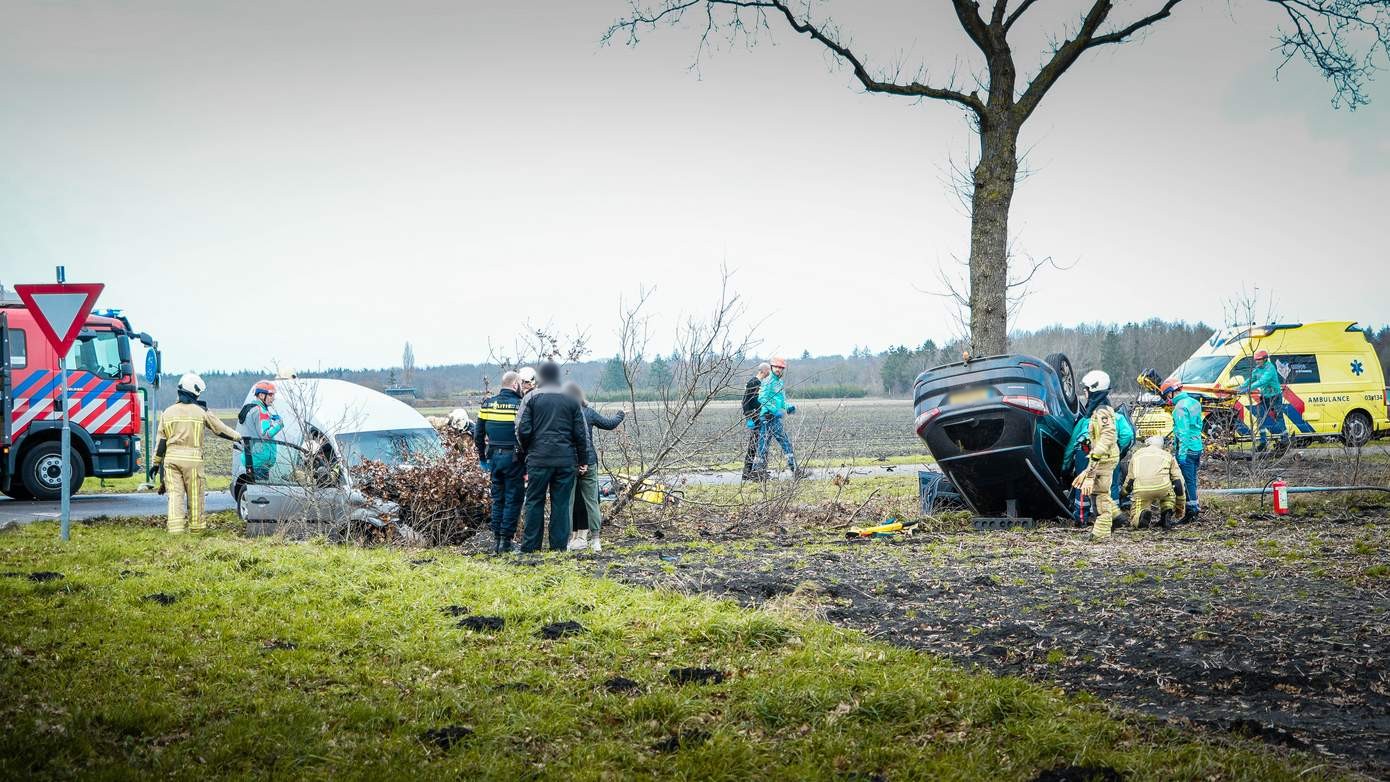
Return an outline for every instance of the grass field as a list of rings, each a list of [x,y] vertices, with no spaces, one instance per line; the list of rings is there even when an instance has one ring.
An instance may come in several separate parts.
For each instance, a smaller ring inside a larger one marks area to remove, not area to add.
[[[1321,779],[1334,775],[1322,759],[1272,750],[1242,739],[1205,739],[1137,717],[1119,717],[1097,702],[1018,679],[967,671],[925,654],[876,642],[804,615],[791,600],[762,610],[593,578],[583,559],[487,560],[438,550],[427,553],[244,540],[226,513],[207,537],[174,537],[137,524],[78,525],[69,544],[59,543],[49,523],[8,531],[0,556],[0,766],[0,778],[240,778],[699,779],[890,779],[1031,780],[1050,770],[1075,778],[1272,780]],[[542,639],[558,622],[575,622],[572,635]],[[498,630],[459,627],[486,617],[502,621]]]

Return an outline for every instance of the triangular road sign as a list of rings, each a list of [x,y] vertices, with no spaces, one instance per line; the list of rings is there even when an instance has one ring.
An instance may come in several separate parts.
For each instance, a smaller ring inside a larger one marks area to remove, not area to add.
[[[104,288],[104,284],[96,283],[89,284],[69,283],[65,284],[15,284],[15,291],[33,315],[38,326],[60,357],[65,357],[85,322],[98,296]]]

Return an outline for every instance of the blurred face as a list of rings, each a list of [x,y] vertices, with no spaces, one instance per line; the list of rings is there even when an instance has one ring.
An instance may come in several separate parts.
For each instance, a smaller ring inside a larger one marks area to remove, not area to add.
[[[520,386],[523,393],[527,392],[535,388],[536,384],[530,381],[521,381]]]
[[[263,401],[263,403],[268,406],[274,403],[275,396],[275,392],[267,392],[256,395]]]
[[[785,366],[772,366],[772,372],[780,378],[783,377],[786,370]]]

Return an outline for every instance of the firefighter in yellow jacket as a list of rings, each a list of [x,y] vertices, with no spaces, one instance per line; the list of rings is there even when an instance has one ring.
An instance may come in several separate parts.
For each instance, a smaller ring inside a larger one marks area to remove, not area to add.
[[[197,374],[187,373],[178,381],[178,402],[163,410],[160,417],[158,440],[150,476],[162,469],[168,496],[168,513],[167,528],[170,533],[180,534],[190,529],[195,532],[203,531],[204,486],[202,472],[202,445],[204,430],[209,430],[228,440],[239,441],[241,436],[197,402],[206,385]]]
[[[1131,459],[1130,468],[1124,489],[1125,494],[1133,494],[1133,509],[1139,510],[1138,527],[1146,527],[1151,520],[1153,505],[1158,504],[1161,510],[1161,525],[1166,529],[1172,528],[1177,497],[1184,496],[1182,474],[1178,463],[1164,447],[1164,437],[1151,435],[1146,441],[1146,447],[1137,450]]]
[[[1108,400],[1110,381],[1108,374],[1095,369],[1083,377],[1082,384],[1087,393],[1085,412],[1090,417],[1088,467],[1076,476],[1073,486],[1080,489],[1082,494],[1095,497],[1096,515],[1091,534],[1093,540],[1105,539],[1111,535],[1113,522],[1118,510],[1110,491],[1114,471],[1120,459],[1115,413]]]

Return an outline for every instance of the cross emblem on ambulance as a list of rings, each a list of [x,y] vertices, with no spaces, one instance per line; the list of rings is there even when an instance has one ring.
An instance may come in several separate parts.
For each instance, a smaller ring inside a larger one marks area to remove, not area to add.
[[[1364,370],[1364,366],[1360,360],[1353,360],[1351,363],[1351,370],[1355,376],[1359,376],[1363,374]]]

